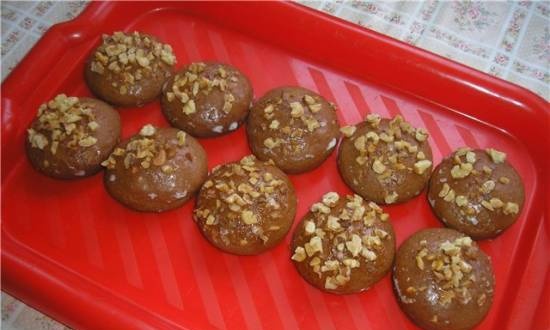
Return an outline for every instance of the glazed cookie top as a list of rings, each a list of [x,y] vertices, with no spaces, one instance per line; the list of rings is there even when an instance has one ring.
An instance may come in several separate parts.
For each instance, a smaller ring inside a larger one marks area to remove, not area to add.
[[[119,145],[102,165],[106,167],[104,182],[109,193],[120,202],[133,209],[140,211],[151,211],[158,212],[178,207],[193,196],[207,177],[207,160],[205,151],[196,140],[182,131],[171,127],[157,128],[148,124],[141,129],[139,133]]]
[[[485,150],[475,150],[465,147],[457,150],[439,165],[432,178],[430,184],[429,201],[436,213],[444,223],[477,239],[494,237],[513,223],[516,219],[522,208],[524,200],[524,189],[521,179],[515,170],[506,160],[506,153],[490,148]]]
[[[164,88],[164,98],[170,106],[178,107],[185,118],[179,119],[179,115],[171,113],[163,105],[163,110],[175,125],[186,130],[190,134],[197,136],[212,136],[236,129],[241,121],[246,117],[253,96],[250,82],[240,71],[235,68],[225,64],[196,62],[187,66],[174,77]]]
[[[338,127],[338,122],[334,106],[319,95],[304,88],[298,87],[282,87],[271,90],[254,105],[249,116],[247,130],[251,147],[255,155],[262,159],[272,159],[280,169],[288,173],[300,173],[314,168],[326,159],[336,145],[339,136]]]
[[[52,155],[56,155],[57,151],[61,144],[64,147],[73,149],[82,148],[89,148],[95,145],[98,141],[94,132],[98,129],[99,125],[92,110],[76,97],[68,97],[64,94],[59,94],[52,100],[41,105],[38,110],[37,118],[28,130],[28,141],[32,148],[36,148],[42,150],[48,150]]]
[[[102,43],[95,51],[92,56],[89,66],[91,72],[96,73],[112,83],[113,87],[118,88],[119,95],[132,95],[141,93],[142,85],[137,83],[146,80],[157,72],[165,70],[176,64],[176,58],[170,45],[161,43],[154,37],[140,32],[126,33],[118,31],[111,35],[103,35],[103,39]]]
[[[481,321],[489,308],[491,304],[494,291],[494,276],[489,258],[482,252],[471,238],[451,229],[440,228],[424,229],[414,234],[405,241],[399,249],[397,254],[394,273],[394,284],[399,301],[409,316],[425,329],[469,329]]]
[[[200,187],[207,175],[207,161],[205,152],[197,141],[184,132],[174,128],[157,128],[147,123],[138,133],[119,145],[102,165],[107,168],[104,179],[107,190],[117,200],[133,209],[140,211],[153,211],[158,212],[178,207],[191,197]]]
[[[103,166],[111,170],[117,168],[117,165],[122,164],[125,170],[128,170],[133,173],[153,167],[160,167],[161,171],[166,174],[171,174],[174,170],[174,166],[166,163],[176,155],[178,148],[182,148],[186,143],[186,133],[182,131],[178,131],[176,135],[177,140],[154,139],[154,136],[159,130],[149,123],[140,130],[139,134],[133,137],[125,144],[120,147],[116,147],[108,159],[101,163]]]
[[[296,208],[296,199],[293,186],[284,173],[271,164],[262,162],[251,155],[244,158],[238,162],[222,165],[214,169],[212,173],[201,189],[194,214],[197,222],[209,240],[215,245],[229,252],[240,254],[256,254],[279,242],[289,229],[294,219]]]
[[[362,291],[380,279],[390,268],[393,261],[395,249],[395,240],[393,228],[389,220],[389,215],[373,202],[367,202],[357,195],[340,196],[334,192],[329,192],[323,196],[322,201],[312,205],[310,211],[296,229],[294,236],[292,248],[293,254],[291,258],[302,275],[315,286],[336,293],[349,293]]]
[[[376,114],[368,114],[364,122],[354,126],[348,126],[341,128],[344,138],[340,150],[339,161],[340,171],[348,184],[358,193],[380,203],[390,204],[403,201],[419,194],[429,180],[432,167],[432,156],[431,149],[427,141],[428,133],[422,128],[415,128],[398,115],[391,119],[382,118]]]

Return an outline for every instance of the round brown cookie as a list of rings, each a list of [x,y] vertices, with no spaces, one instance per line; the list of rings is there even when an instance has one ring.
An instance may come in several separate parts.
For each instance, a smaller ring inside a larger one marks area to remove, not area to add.
[[[137,32],[130,33],[116,32],[112,35],[103,35],[102,44],[92,52],[85,66],[85,79],[92,92],[100,98],[112,104],[125,107],[140,106],[155,99],[160,95],[162,87],[167,78],[171,76],[176,59],[170,45],[161,43],[153,36]]]
[[[253,153],[261,160],[273,160],[277,166],[287,173],[302,173],[313,169],[321,164],[331,153],[336,145],[339,134],[339,126],[334,106],[329,103],[321,96],[309,90],[299,87],[280,87],[270,91],[255,103],[251,110],[247,124],[248,141]]]
[[[237,162],[222,165],[214,169],[210,176],[201,189],[197,201],[194,213],[199,228],[208,241],[221,250],[238,255],[256,255],[273,247],[283,239],[293,223],[296,211],[296,198],[293,186],[287,176],[272,164],[259,161],[254,156],[250,155]]]
[[[295,230],[291,247],[293,254],[291,258],[301,276],[314,286],[325,291],[341,294],[347,294],[359,292],[367,289],[387,274],[393,262],[395,251],[395,234],[388,215],[374,202],[367,202],[357,195],[340,196],[334,192],[329,192],[323,196],[322,201],[314,204]]]
[[[120,134],[120,119],[118,113],[107,104],[96,99],[86,98],[68,97],[63,93],[48,102],[41,105],[36,118],[29,127],[26,143],[27,156],[35,169],[51,177],[63,179],[69,179],[92,175],[98,172],[101,168],[100,163],[107,158],[118,142]]]
[[[161,104],[164,115],[173,126],[184,130],[190,134],[199,137],[212,137],[221,135],[237,129],[247,116],[253,96],[253,91],[250,81],[237,69],[229,65],[218,63],[205,63],[199,62],[188,65],[167,82],[163,88],[163,95],[161,99]]]
[[[106,167],[104,182],[107,190],[111,196],[126,206],[138,211],[153,212],[159,212],[179,207],[194,195],[208,175],[206,153],[198,142],[184,132],[174,128],[156,128],[148,124],[143,127],[139,133],[119,145],[102,165]]]
[[[382,119],[376,114],[369,114],[364,121],[355,126],[347,126],[340,129],[344,135],[339,151],[338,160],[339,171],[344,181],[352,190],[366,199],[382,204],[390,204],[404,202],[420,194],[428,182],[432,168],[432,152],[427,139],[429,134],[422,128],[414,128],[399,115],[391,119]]]
[[[399,304],[403,311],[419,326],[424,329],[432,330],[461,330],[470,329],[482,321],[491,306],[494,292],[494,276],[490,260],[470,238],[452,229],[440,228],[423,229],[412,235],[399,247],[396,257],[393,273],[394,290]]]
[[[440,163],[433,174],[429,185],[428,200],[436,216],[447,226],[462,232],[477,240],[495,237],[515,222],[520,214],[524,201],[524,189],[522,181],[515,169],[506,160],[506,154],[494,149],[479,150],[472,150],[468,148],[460,148]]]

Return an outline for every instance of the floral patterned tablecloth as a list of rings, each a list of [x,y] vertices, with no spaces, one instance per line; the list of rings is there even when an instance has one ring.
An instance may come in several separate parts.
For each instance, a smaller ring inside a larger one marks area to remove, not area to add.
[[[299,1],[304,5],[320,10],[428,50],[522,86],[550,100],[550,1],[489,2],[465,1],[461,2],[416,1]],[[52,24],[74,18],[88,5],[85,1],[54,2],[35,2],[1,1],[2,44],[1,48],[2,62],[2,82],[12,70]],[[2,292],[2,329],[61,329],[65,327]]]

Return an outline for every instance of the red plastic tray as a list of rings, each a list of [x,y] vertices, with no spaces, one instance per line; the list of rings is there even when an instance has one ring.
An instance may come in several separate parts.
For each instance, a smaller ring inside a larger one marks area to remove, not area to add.
[[[52,27],[2,85],[2,286],[6,291],[72,327],[102,329],[226,328],[231,329],[415,329],[413,325],[400,310],[393,295],[389,275],[369,291],[349,296],[325,294],[313,288],[300,278],[289,260],[289,234],[284,242],[271,251],[257,257],[238,257],[222,253],[204,241],[191,218],[192,201],[180,209],[160,214],[143,214],[130,211],[111,199],[103,189],[102,174],[76,181],[56,181],[33,171],[24,153],[25,130],[40,103],[61,92],[81,96],[91,95],[83,80],[83,62],[104,32],[141,30],[155,35],[174,46],[179,65],[198,60],[219,60],[238,66],[252,81],[257,96],[278,85],[299,85],[315,90],[337,104],[341,123],[356,123],[370,111],[386,116],[401,114],[416,126],[428,128],[436,164],[454,148],[465,145],[484,148],[492,145],[506,152],[524,180],[526,191],[525,208],[516,224],[494,241],[481,242],[481,248],[491,256],[496,274],[496,293],[493,307],[479,329],[547,329],[550,309],[549,236],[549,104],[528,91],[376,33],[292,3],[123,3],[93,2],[76,20]],[[349,192],[338,175],[334,153],[321,167],[309,173],[291,177],[299,198],[297,221],[325,191]],[[420,228],[440,226],[430,210],[424,194],[408,203],[384,208],[390,213],[399,243]],[[210,168],[221,163],[236,160],[249,152],[243,127],[228,136],[200,141],[208,153]],[[140,109],[120,109],[125,138],[146,122],[167,126],[156,101]]]

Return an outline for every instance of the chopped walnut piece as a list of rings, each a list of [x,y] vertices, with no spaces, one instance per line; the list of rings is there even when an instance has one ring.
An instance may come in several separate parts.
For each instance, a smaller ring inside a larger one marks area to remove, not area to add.
[[[183,146],[185,144],[186,140],[186,133],[183,131],[178,131],[176,135],[176,136],[178,140],[178,144],[179,146]]]
[[[175,98],[175,94],[172,92],[168,92],[166,93],[166,97],[168,101],[168,102],[172,102]]]
[[[396,193],[395,191],[385,196],[385,200],[384,198],[386,204],[391,204],[396,202],[398,197],[397,191]]]
[[[471,247],[472,241],[472,240],[470,237],[466,236],[458,238],[456,238],[454,243],[457,245],[462,246]]]
[[[268,148],[268,149],[272,149],[278,146],[280,142],[280,140],[271,138],[268,138],[264,140],[264,146]]]
[[[494,209],[503,207],[504,205],[504,203],[498,198],[491,198],[489,202]]]
[[[311,238],[309,242],[304,245],[304,247],[308,256],[313,256],[315,253],[324,251],[323,250],[323,248],[321,239],[319,236],[315,236]]]
[[[360,135],[362,136],[357,137],[354,142],[354,145],[357,150],[361,152],[365,152],[366,150],[366,138],[364,135]]]
[[[424,142],[428,138],[428,134],[426,130],[422,128],[417,128],[415,132],[415,139],[420,142]]]
[[[297,261],[297,262],[301,262],[305,260],[307,256],[306,255],[305,249],[302,247],[298,246],[295,250],[293,255],[292,255],[291,259]]]
[[[325,194],[322,199],[323,204],[327,205],[328,206],[334,206],[338,201],[340,197],[339,197],[338,193],[334,192],[329,192]]]
[[[466,153],[466,161],[469,163],[474,164],[476,161],[476,154],[474,152],[468,151]]]
[[[429,160],[420,160],[415,163],[414,166],[415,173],[422,175],[426,170],[432,166],[432,162]]]
[[[376,132],[370,131],[369,130],[365,136],[367,140],[369,140],[373,141],[374,144],[377,144],[379,141],[379,136]]]
[[[356,162],[361,165],[363,165],[367,163],[368,159],[368,158],[363,156],[359,156],[357,157],[356,158]]]
[[[322,203],[315,203],[310,207],[311,212],[315,213],[317,212],[327,214],[331,213],[330,212],[330,208],[324,204]]]
[[[345,245],[346,247],[354,257],[358,255],[361,251],[362,247],[362,242],[361,238],[357,235],[353,233],[351,240],[346,242]]]
[[[325,289],[334,290],[338,288],[338,284],[335,279],[334,277],[330,276],[325,279]]]
[[[496,185],[494,181],[493,180],[489,180],[485,182],[484,182],[481,187],[481,191],[486,194],[488,194],[493,191]]]
[[[215,216],[207,213],[209,213],[208,211],[210,210],[204,210],[202,213],[206,218],[205,224],[208,225],[212,225],[216,224],[216,220]],[[200,210],[198,210],[197,209],[196,214],[199,215]]]
[[[168,165],[163,165],[161,168],[162,172],[168,174],[172,173],[174,172],[174,168],[172,166]]]
[[[351,125],[349,126],[345,126],[341,128],[340,127],[340,131],[344,136],[349,138],[350,137],[354,134],[356,130],[356,126]]]
[[[373,169],[375,173],[380,174],[384,173],[385,169],[386,171],[386,166],[379,160],[377,159],[373,162],[372,169]]]
[[[349,258],[343,260],[343,264],[351,268],[351,269],[356,268],[360,266],[360,262],[358,260]]]
[[[327,227],[329,230],[336,231],[340,230],[342,228],[339,222],[340,219],[338,217],[330,216],[329,216],[327,220]]]
[[[321,268],[321,272],[327,272],[337,270],[340,264],[338,260],[326,260]]]
[[[514,214],[518,214],[519,212],[519,205],[516,203],[511,202],[507,202],[505,206],[504,205],[503,213],[507,215]]]
[[[446,183],[444,183],[442,188],[438,195],[438,196],[443,198],[444,197],[448,194],[450,190],[450,186]]]
[[[377,256],[375,252],[371,250],[366,247],[363,247],[361,251],[361,256],[362,256],[369,261],[373,261],[377,259]]]
[[[258,220],[256,216],[253,212],[248,210],[245,210],[241,212],[241,218],[245,224],[249,225],[252,224],[258,223]]]
[[[425,248],[423,248],[423,249],[419,251],[415,258],[416,258],[416,263],[417,267],[421,270],[424,270],[425,266],[423,259],[428,254],[428,250]]]
[[[376,227],[374,231],[376,235],[377,236],[381,238],[381,239],[385,239],[389,234],[385,231],[381,229],[377,228]]]
[[[110,155],[105,161],[101,162],[101,166],[105,167],[109,169],[111,169],[115,168],[116,164],[116,160]]]
[[[271,121],[271,122],[269,126],[270,129],[274,129],[274,130],[278,129],[280,124],[278,120],[275,120]]]
[[[453,256],[457,255],[460,251],[460,247],[448,241],[444,241],[440,246],[440,247],[445,254],[449,256]]]
[[[445,200],[443,201],[449,202],[453,202],[455,199],[455,191],[452,189],[451,188],[447,194],[443,199]]]
[[[306,104],[311,105],[316,103],[315,99],[311,96],[306,94],[304,97],[304,102],[305,100]]]
[[[394,141],[394,136],[392,135],[387,134],[386,132],[382,132],[379,136],[379,138],[383,141],[387,143],[390,143]]]
[[[146,125],[142,127],[139,133],[139,135],[144,136],[152,136],[154,135],[156,131],[155,127],[150,124],[146,124]]]
[[[183,110],[184,114],[188,115],[192,114],[196,112],[196,106],[194,100],[191,100],[191,99],[187,101],[183,107]]]
[[[312,104],[308,105],[308,109],[309,108],[311,112],[316,113],[320,111],[321,111],[322,107],[322,105],[318,103],[319,104]]]
[[[28,137],[30,144],[31,142],[32,147],[38,148],[38,149],[42,150],[48,145],[48,141],[46,137],[42,134],[38,133],[33,129],[29,129],[28,132]]]
[[[461,195],[457,195],[459,196],[456,196],[455,201],[458,207],[466,206],[468,204],[468,200],[466,196]]]
[[[84,147],[88,147],[93,145],[97,143],[97,139],[96,138],[91,136],[87,136],[87,137],[80,139],[78,143],[80,147],[81,146]]]
[[[102,75],[104,74],[105,70],[104,66],[99,62],[95,61],[92,61],[90,68],[91,71],[99,74]]]
[[[459,165],[454,165],[452,169],[451,170],[451,176],[456,179],[460,179],[466,177],[472,172],[473,168],[472,164],[468,163],[462,163]]]
[[[302,118],[306,124],[309,132],[313,132],[316,129],[320,127],[320,125],[316,118],[311,117],[307,117],[306,119]]]
[[[305,224],[304,228],[306,233],[311,234],[315,233],[316,227],[314,222],[312,221],[306,221]]]
[[[491,204],[491,203],[485,200],[482,200],[481,203],[482,206],[487,209],[491,211],[494,211],[494,209]]]
[[[88,127],[89,127],[91,131],[95,131],[99,126],[99,125],[96,121],[92,121],[88,123]]]
[[[489,148],[487,149],[486,150],[487,154],[491,157],[492,161],[497,164],[499,163],[503,163],[505,161],[506,157],[506,153],[497,150],[495,149]]]
[[[300,117],[304,115],[304,110],[302,104],[299,102],[292,102],[290,103],[291,111],[291,116],[296,118]]]
[[[224,96],[224,104],[222,109],[225,113],[229,113],[231,111],[235,98],[232,93],[225,93]]]
[[[378,127],[379,124],[381,120],[381,117],[377,114],[368,114],[366,117],[365,121],[369,123],[370,124],[374,127]]]

